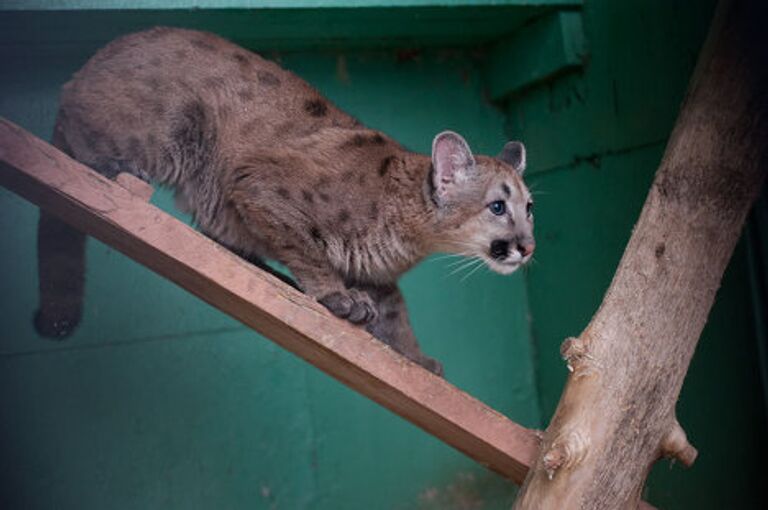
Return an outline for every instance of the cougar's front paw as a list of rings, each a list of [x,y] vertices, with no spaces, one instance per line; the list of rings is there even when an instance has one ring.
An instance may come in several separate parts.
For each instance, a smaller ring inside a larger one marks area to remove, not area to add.
[[[36,331],[41,336],[57,340],[62,340],[69,336],[76,328],[80,321],[81,316],[79,312],[68,313],[56,313],[46,312],[41,309],[37,309],[34,315],[33,322]]]
[[[335,315],[341,318],[346,319],[355,324],[365,324],[374,320],[377,316],[376,306],[370,296],[365,292],[354,289],[349,289],[345,291],[338,291],[327,294],[321,297],[318,301]]]

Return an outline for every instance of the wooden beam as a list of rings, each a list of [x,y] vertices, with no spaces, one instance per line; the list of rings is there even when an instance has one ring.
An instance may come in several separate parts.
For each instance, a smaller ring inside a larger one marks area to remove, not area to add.
[[[445,381],[399,355],[361,329],[334,317],[314,300],[249,264],[170,215],[145,202],[145,198],[96,173],[10,122],[0,118],[0,184],[148,267],[228,314],[357,391],[413,423],[479,462],[517,483],[521,483],[530,464],[535,460],[539,442],[536,433],[517,424]]]

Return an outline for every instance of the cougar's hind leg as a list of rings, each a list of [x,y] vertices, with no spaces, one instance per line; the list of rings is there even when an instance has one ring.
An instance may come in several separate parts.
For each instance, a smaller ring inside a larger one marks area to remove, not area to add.
[[[85,234],[46,211],[41,210],[38,225],[37,241],[39,286],[39,306],[34,316],[34,327],[41,336],[57,339],[63,339],[72,333],[81,320],[85,272]],[[54,130],[53,145],[71,156],[71,152],[58,127]]]

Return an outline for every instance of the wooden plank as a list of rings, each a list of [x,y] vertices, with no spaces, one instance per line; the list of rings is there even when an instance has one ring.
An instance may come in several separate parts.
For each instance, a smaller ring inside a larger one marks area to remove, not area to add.
[[[139,196],[143,201],[149,201],[154,193],[154,189],[150,184],[131,174],[125,173],[120,173],[115,179],[117,183],[135,195]]]
[[[355,390],[377,402],[483,464],[520,484],[530,464],[536,457],[539,441],[534,432],[519,425],[438,377],[402,357],[359,328],[332,316],[317,302],[250,265],[186,225],[146,202],[144,198],[101,176],[15,125],[0,117],[0,184],[119,250],[262,334]]]
[[[484,71],[490,96],[494,100],[500,100],[521,92],[531,86],[559,75],[579,68],[582,64],[586,49],[580,12],[564,11],[550,14],[521,29],[505,40],[497,43],[489,55]]]

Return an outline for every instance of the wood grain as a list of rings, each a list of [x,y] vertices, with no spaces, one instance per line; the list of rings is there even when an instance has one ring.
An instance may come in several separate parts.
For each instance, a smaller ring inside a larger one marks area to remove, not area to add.
[[[0,118],[0,184],[148,267],[245,324],[357,391],[413,423],[479,462],[519,484],[537,455],[539,440],[534,432],[519,425],[438,377],[402,357],[362,330],[332,316],[317,302],[249,264],[186,225],[146,202],[147,192],[136,194],[94,172],[17,126]]]

